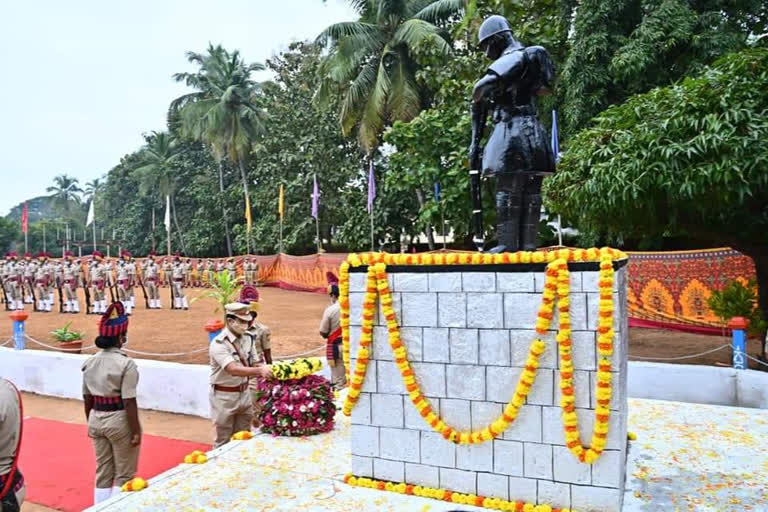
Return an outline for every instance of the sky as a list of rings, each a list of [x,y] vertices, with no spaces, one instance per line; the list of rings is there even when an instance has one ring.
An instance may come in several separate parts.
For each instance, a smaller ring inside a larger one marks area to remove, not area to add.
[[[297,40],[312,39],[331,23],[356,19],[344,0],[284,0],[280,2],[257,0],[168,0],[116,2],[86,0],[27,0],[23,2],[4,2],[0,21],[0,110],[3,120],[0,127],[0,215],[6,215],[15,204],[45,193],[56,175],[66,173],[79,179],[81,185],[108,172],[122,157],[143,145],[142,133],[165,129],[166,111],[170,101],[188,91],[184,85],[173,82],[172,73],[195,70],[185,57],[187,51],[204,52],[209,42],[240,51],[246,62],[262,62]]]

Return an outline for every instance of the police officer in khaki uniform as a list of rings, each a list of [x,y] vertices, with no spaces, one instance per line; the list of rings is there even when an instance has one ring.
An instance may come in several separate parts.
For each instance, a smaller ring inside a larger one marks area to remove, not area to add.
[[[63,269],[63,282],[62,286],[65,294],[65,302],[63,308],[64,312],[75,313],[79,313],[80,309],[77,294],[78,287],[82,284],[81,277],[82,269],[79,263],[73,261],[73,254],[68,251],[65,254],[66,258],[66,262]]]
[[[271,342],[271,330],[264,324],[256,321],[260,305],[258,290],[252,285],[246,285],[242,288],[239,302],[247,305],[251,320],[249,327],[246,331],[246,335],[251,337],[253,344],[257,362],[265,362],[272,365]],[[258,428],[260,424],[261,407],[258,402],[258,386],[261,379],[255,378],[250,380],[249,384],[253,406],[253,417],[252,424],[254,428]]]
[[[142,432],[139,420],[136,398],[139,375],[135,362],[120,350],[127,342],[128,319],[122,303],[116,302],[110,305],[99,324],[99,335],[94,342],[101,350],[86,360],[82,366],[83,376],[82,390],[88,427],[88,434],[93,440],[97,465],[94,498],[95,504],[109,498],[114,493],[120,492],[120,487],[135,476],[138,460]]]
[[[132,255],[129,251],[124,251],[124,255],[126,260],[126,271],[128,275],[129,282],[128,293],[128,297],[130,301],[131,309],[135,308],[135,288],[137,284],[137,268],[136,264]]]
[[[10,252],[6,264],[8,274],[4,282],[5,282],[11,310],[23,310],[24,308],[22,288],[22,275],[23,269],[16,260],[18,256],[16,252]]]
[[[180,260],[179,256],[176,256],[172,268],[172,282],[174,298],[174,308],[187,310],[189,307],[188,300],[184,292],[185,278],[185,264]]]
[[[206,263],[205,270],[205,283],[206,287],[212,287],[215,281],[216,266],[212,259],[208,259]]]
[[[172,280],[172,265],[169,257],[165,257],[162,262],[161,268],[162,272],[162,285],[166,285],[170,287],[172,283],[171,278]]]
[[[146,286],[149,299],[149,309],[161,309],[162,307],[158,289],[159,273],[159,268],[155,261],[155,254],[153,252],[148,255],[143,272],[143,281],[145,286]]]
[[[253,408],[249,386],[249,378],[258,377],[265,378],[271,376],[271,367],[256,363],[256,356],[252,339],[246,332],[251,320],[247,305],[235,303],[225,305],[226,327],[211,341],[209,350],[211,370],[211,381],[210,401],[212,417],[215,429],[214,447],[218,447],[228,442],[233,434],[239,431],[250,430],[253,416]]]
[[[319,332],[322,337],[326,339],[326,356],[328,363],[331,368],[332,383],[336,389],[340,389],[346,385],[345,369],[341,351],[342,331],[340,323],[340,306],[338,302],[339,294],[338,283],[332,273],[328,273],[328,278],[329,282],[328,293],[332,304],[325,309],[320,325]]]
[[[91,265],[89,274],[89,284],[93,291],[93,313],[105,313],[106,309],[105,286],[107,286],[107,268],[101,263],[103,255],[99,251],[94,251],[92,255]]]
[[[234,258],[228,258],[226,265],[226,269],[229,274],[230,281],[231,280],[235,280],[237,276],[237,269],[236,264],[234,260]]]
[[[131,304],[129,291],[130,285],[130,277],[127,266],[127,261],[125,259],[118,261],[117,274],[117,284],[118,300],[120,300],[124,307],[127,315],[131,316]]]
[[[8,380],[0,378],[0,511],[11,510],[19,510],[24,500],[26,493],[24,478],[18,467],[18,460],[21,438],[22,416],[21,411],[22,407],[20,394],[15,386]]]
[[[52,312],[52,303],[49,302],[48,289],[48,279],[47,270],[44,265],[44,260],[45,256],[42,252],[37,255],[40,260],[40,264],[36,266],[34,278],[35,291],[37,296],[37,310],[43,312]]]

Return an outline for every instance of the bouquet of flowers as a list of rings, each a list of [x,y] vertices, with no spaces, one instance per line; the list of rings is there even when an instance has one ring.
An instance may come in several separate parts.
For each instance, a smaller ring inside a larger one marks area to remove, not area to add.
[[[308,375],[301,378],[277,381],[270,379],[260,380],[258,384],[258,400],[261,407],[261,431],[282,436],[306,436],[331,431],[334,426],[334,418],[336,411],[336,406],[333,401],[333,394],[330,383],[326,378],[318,375]]]
[[[301,358],[285,361],[277,361],[271,365],[272,373],[274,378],[280,380],[300,379],[306,376],[318,372],[322,367],[322,359],[315,357],[313,358]]]

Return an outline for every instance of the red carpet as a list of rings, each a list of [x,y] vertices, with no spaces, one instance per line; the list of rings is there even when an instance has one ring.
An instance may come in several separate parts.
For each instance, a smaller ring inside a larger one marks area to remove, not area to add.
[[[27,488],[27,501],[66,511],[80,511],[93,505],[93,489],[95,474],[95,457],[92,444],[85,425],[67,423],[30,417],[24,421],[23,443],[21,451],[19,466],[25,477]],[[137,476],[148,479],[179,464],[185,455],[195,450],[209,451],[210,446],[197,443],[154,436],[144,434],[142,442]]]

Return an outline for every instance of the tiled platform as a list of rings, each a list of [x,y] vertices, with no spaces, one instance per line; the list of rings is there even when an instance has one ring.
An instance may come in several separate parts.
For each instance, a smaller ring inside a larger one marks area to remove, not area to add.
[[[214,452],[212,460],[203,465],[182,465],[152,479],[149,489],[133,494],[124,494],[91,510],[119,511],[152,510],[307,511],[327,512],[346,511],[476,511],[485,509],[439,502],[427,499],[347,486],[340,480],[350,467],[349,420],[339,413],[337,428],[330,434],[308,438],[277,438],[261,435],[249,441],[230,443]],[[670,510],[711,512],[718,511],[768,511],[768,452],[764,449],[768,435],[768,411],[649,400],[629,399],[629,427],[639,438],[630,444],[624,512]]]

